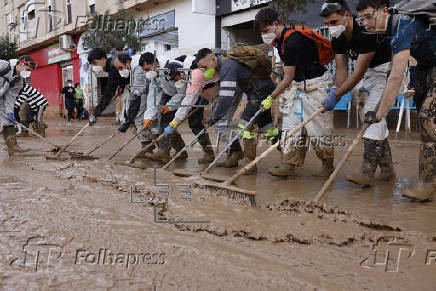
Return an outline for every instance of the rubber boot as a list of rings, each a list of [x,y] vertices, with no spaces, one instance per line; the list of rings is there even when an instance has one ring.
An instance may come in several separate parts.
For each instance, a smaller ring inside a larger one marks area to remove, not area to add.
[[[386,138],[383,142],[383,149],[380,153],[379,165],[381,170],[379,178],[388,181],[394,181],[396,177],[396,175],[393,167],[393,163],[392,156],[388,140]]]
[[[16,153],[22,153],[30,151],[30,149],[21,148],[17,143],[16,134],[14,126],[4,126],[3,130],[3,134],[6,144],[8,148],[8,153],[10,157]]]
[[[257,146],[255,137],[252,139],[243,139],[244,143],[244,155],[248,163],[249,163],[252,161],[256,158],[256,146]],[[255,166],[250,169],[251,170],[246,171],[244,175],[249,175],[257,173],[257,167],[255,164]]]
[[[221,167],[230,168],[237,167],[238,165],[239,160],[243,159],[244,157],[244,153],[242,149],[238,140],[237,140],[231,145],[230,149],[230,153],[228,153],[226,160],[223,162],[218,162],[216,163],[217,167]]]
[[[355,174],[346,175],[346,180],[356,184],[361,185],[365,187],[372,187],[375,183],[374,179],[374,175],[376,171],[378,163],[378,156],[377,152],[381,150],[376,148],[381,146],[374,140],[364,138],[364,148],[363,161],[360,172]]]
[[[198,159],[198,164],[208,164],[215,160],[215,156],[214,152],[212,149],[211,142],[208,134],[206,133],[205,133],[199,137],[199,142],[202,147],[203,151],[204,152],[203,157]]]
[[[178,154],[185,146],[186,146],[184,141],[180,134],[178,132],[174,132],[170,137],[170,143],[171,147],[175,149]],[[186,160],[188,157],[187,151],[185,151],[177,158],[180,160]]]
[[[429,183],[425,184],[421,183],[418,183],[415,187],[411,189],[407,189],[402,195],[402,196],[414,199],[423,202],[427,201],[431,201],[436,193],[436,183]]]
[[[21,133],[17,134],[18,137],[29,137],[29,133],[27,129],[26,128],[22,128]]]
[[[322,170],[314,174],[314,176],[321,177],[330,177],[330,176],[333,172],[335,169],[333,163],[334,159],[332,158],[328,159],[322,159]]]
[[[156,152],[150,153],[146,153],[145,156],[146,157],[156,161],[159,161],[165,164],[170,161],[170,150],[164,150],[160,149]]]
[[[288,163],[280,162],[280,165],[275,167],[268,170],[269,174],[280,177],[295,177],[295,167],[292,165]]]

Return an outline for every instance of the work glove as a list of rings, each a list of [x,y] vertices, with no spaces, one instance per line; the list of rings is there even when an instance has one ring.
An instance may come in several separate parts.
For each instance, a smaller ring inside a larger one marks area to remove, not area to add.
[[[172,134],[175,130],[177,126],[177,122],[173,121],[165,128],[164,133],[166,137],[167,137]]]
[[[250,140],[255,138],[255,133],[247,129],[246,129],[242,132],[241,136],[245,139]],[[243,124],[238,124],[238,129],[241,130],[246,126]]]
[[[273,99],[271,95],[270,95],[265,99],[261,102],[261,103],[263,107],[263,111],[269,110],[271,107],[274,99]]]
[[[143,124],[143,128],[146,129],[150,128],[152,125],[152,120],[150,119],[146,119],[144,123]]]
[[[118,127],[118,131],[121,133],[125,133],[129,127],[130,125],[130,123],[129,122],[125,122],[123,123]]]
[[[324,112],[333,110],[336,105],[337,102],[336,89],[337,91],[336,87],[332,87],[330,90],[329,96],[323,100],[321,104],[324,106]]]
[[[273,127],[268,129],[263,133],[263,136],[269,140],[270,141],[274,140],[275,138],[279,133],[279,132],[278,128]]]
[[[367,123],[371,124],[379,122],[377,119],[376,114],[376,112],[374,111],[368,111],[367,113],[366,111],[364,118],[364,122]]]
[[[92,113],[89,117],[89,126],[93,126],[96,122],[96,118]]]
[[[15,121],[15,117],[13,113],[7,113],[7,115],[10,120],[10,121],[15,123],[16,119]]]
[[[168,114],[170,111],[170,109],[166,106],[164,106],[162,107],[160,112],[164,115]]]

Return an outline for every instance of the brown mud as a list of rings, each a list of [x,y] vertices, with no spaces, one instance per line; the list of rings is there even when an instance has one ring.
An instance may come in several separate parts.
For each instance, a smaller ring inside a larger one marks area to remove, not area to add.
[[[362,157],[362,145],[358,146],[336,181],[320,203],[310,202],[326,180],[312,176],[322,165],[312,150],[308,152],[304,167],[297,169],[297,179],[281,179],[267,175],[267,170],[279,162],[279,153],[275,152],[258,165],[258,175],[242,176],[236,183],[240,187],[257,191],[256,207],[251,207],[247,200],[226,195],[226,191],[197,188],[191,185],[195,177],[179,177],[169,171],[153,170],[160,164],[139,158],[136,163],[149,169],[126,167],[116,162],[126,162],[140,147],[136,139],[109,163],[106,158],[130,136],[129,132],[118,136],[93,154],[99,160],[48,160],[43,157],[51,147],[34,137],[20,138],[19,144],[33,149],[34,156],[8,158],[3,146],[0,153],[0,289],[71,289],[196,290],[350,290],[433,290],[436,282],[436,202],[414,204],[400,194],[416,182],[419,148],[418,141],[390,139],[397,177],[394,183],[378,181],[375,187],[363,189],[344,180],[345,174],[359,169]],[[86,152],[116,130],[116,126],[102,117],[95,126],[87,130],[71,147],[71,151]],[[64,144],[83,126],[83,122],[66,123],[60,120],[50,120],[46,137],[57,144]],[[203,168],[196,163],[202,152],[197,145],[188,150],[189,160],[175,162],[170,171],[179,168],[195,174]],[[357,130],[338,129],[336,133],[344,136],[343,141],[349,144]],[[215,168],[209,173],[228,178],[238,170]],[[348,147],[339,145],[335,150],[337,163]],[[181,130],[187,143],[193,136],[187,127]],[[263,144],[259,147],[263,150],[269,145]]]

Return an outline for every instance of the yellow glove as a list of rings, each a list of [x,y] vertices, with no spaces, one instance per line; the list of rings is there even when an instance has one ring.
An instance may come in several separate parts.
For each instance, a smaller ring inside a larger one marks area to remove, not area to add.
[[[273,101],[274,100],[270,94],[266,99],[264,99],[261,103],[263,107],[263,111],[265,111],[271,108]]]

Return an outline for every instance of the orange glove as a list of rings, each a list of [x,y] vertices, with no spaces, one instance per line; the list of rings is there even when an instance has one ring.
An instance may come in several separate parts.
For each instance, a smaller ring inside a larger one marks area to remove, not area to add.
[[[167,106],[163,106],[161,109],[161,113],[164,115],[168,114],[170,111],[170,110]]]
[[[151,127],[152,125],[152,121],[151,119],[147,119],[143,124],[143,128],[147,129]]]

